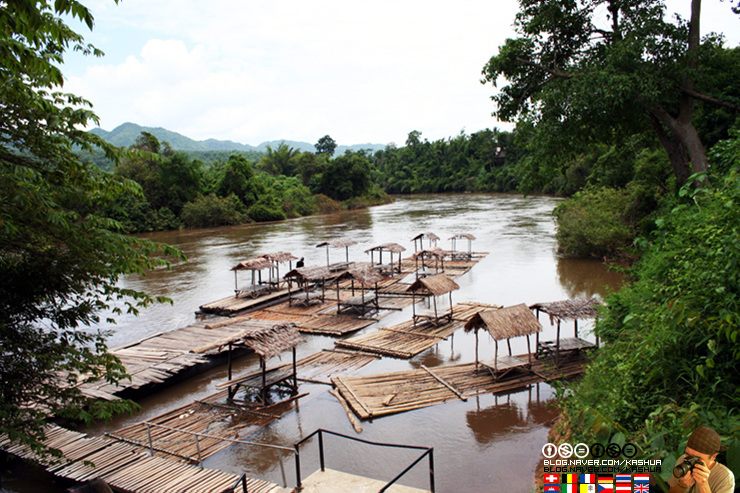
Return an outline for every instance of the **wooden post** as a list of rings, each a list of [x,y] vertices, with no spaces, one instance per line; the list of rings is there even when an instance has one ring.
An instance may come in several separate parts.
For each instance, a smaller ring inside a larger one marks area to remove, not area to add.
[[[292,349],[293,363],[293,383],[294,389],[297,393],[297,371],[296,354],[296,350],[295,345]]]
[[[475,365],[476,371],[478,371],[479,361],[478,354],[479,348],[478,333],[478,329],[476,326],[475,331]]]
[[[530,342],[530,334],[527,334],[526,336],[527,340],[528,356],[528,360],[530,367],[532,363],[532,356]]]

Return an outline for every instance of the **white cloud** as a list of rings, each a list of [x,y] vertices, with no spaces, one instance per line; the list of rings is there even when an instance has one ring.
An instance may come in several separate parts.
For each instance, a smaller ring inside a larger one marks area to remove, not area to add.
[[[126,121],[172,129],[197,139],[218,138],[253,144],[281,138],[314,141],[327,133],[343,144],[366,142],[404,142],[409,131],[417,129],[430,140],[455,136],[463,127],[470,133],[486,127],[503,126],[490,117],[493,106],[489,98],[494,88],[479,84],[483,65],[512,32],[511,28],[518,5],[516,1],[471,0],[457,3],[413,0],[394,2],[384,0],[363,4],[330,0],[301,1],[181,0],[127,0],[112,9],[109,0],[91,0],[87,3],[97,17],[92,41],[111,57],[72,65],[67,89],[91,100],[104,128],[110,129]]]

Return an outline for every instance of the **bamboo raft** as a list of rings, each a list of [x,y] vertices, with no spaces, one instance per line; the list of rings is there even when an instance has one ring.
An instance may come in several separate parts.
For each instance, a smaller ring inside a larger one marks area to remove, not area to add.
[[[234,441],[246,436],[274,421],[293,409],[293,400],[267,407],[253,408],[226,403],[226,389],[204,399],[185,405],[149,419],[106,434],[112,438],[147,449],[151,446],[151,450],[155,456],[170,458],[174,457],[193,463],[197,463],[230,446]]]
[[[9,442],[6,437],[0,437],[0,447],[10,453],[23,458],[38,461],[47,466],[48,470],[57,476],[80,482],[84,482],[99,478],[103,480],[117,491],[144,493],[178,492],[199,493],[208,493],[224,491],[234,486],[239,476],[217,470],[205,469],[189,464],[157,457],[150,456],[140,448],[106,437],[89,437],[85,434],[52,425],[47,428],[45,445],[61,451],[66,461],[54,463],[42,460],[27,446]],[[247,479],[248,492],[275,493],[286,491],[278,485],[257,479]]]
[[[487,304],[466,302],[457,304],[453,307],[453,315],[452,320],[441,325],[435,325],[429,322],[418,323],[414,325],[413,321],[406,321],[390,327],[379,329],[370,333],[335,342],[336,347],[360,351],[404,359],[408,359],[434,346],[448,337],[463,326],[466,321],[479,311],[488,308],[496,308],[496,306]]]
[[[302,381],[332,385],[331,379],[333,376],[358,370],[373,361],[380,358],[379,356],[353,351],[348,351],[337,349],[325,349],[321,351],[302,359],[297,362],[298,380]]]
[[[463,400],[484,393],[497,393],[510,391],[540,382],[550,381],[582,373],[582,357],[573,357],[555,367],[551,363],[538,360],[534,362],[531,370],[518,370],[509,374],[505,379],[497,379],[481,366],[476,369],[475,363],[467,363],[440,367],[415,369],[364,376],[338,376],[331,379],[338,390],[360,419],[366,419],[413,410],[456,400]]]
[[[279,290],[267,293],[255,298],[247,296],[242,296],[238,297],[233,295],[199,306],[200,312],[227,316],[232,316],[238,313],[257,308],[266,304],[280,301],[288,297],[288,289]]]

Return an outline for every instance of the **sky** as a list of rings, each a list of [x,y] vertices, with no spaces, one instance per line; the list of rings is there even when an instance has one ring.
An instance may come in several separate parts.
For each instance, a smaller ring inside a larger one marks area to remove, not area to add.
[[[69,24],[106,55],[101,58],[68,53],[63,69],[66,79],[64,89],[89,100],[100,119],[100,127],[109,131],[126,122],[175,131],[197,140],[218,139],[253,145],[281,139],[314,143],[328,133],[339,145],[405,143],[408,134],[415,129],[430,141],[454,137],[463,131],[470,134],[486,128],[512,129],[511,125],[492,118],[494,86],[481,84],[482,68],[508,37],[514,36],[513,24],[519,3],[515,0],[465,0],[456,2],[406,0],[363,2],[331,0],[132,0],[84,0],[96,19],[93,32],[77,23]],[[738,45],[740,26],[727,1],[704,0],[702,29],[726,33],[730,47]],[[690,0],[666,0],[670,9],[688,15]]]

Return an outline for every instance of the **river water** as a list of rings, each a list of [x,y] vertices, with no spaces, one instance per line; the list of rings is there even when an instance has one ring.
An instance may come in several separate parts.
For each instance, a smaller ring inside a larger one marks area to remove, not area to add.
[[[146,237],[179,247],[190,261],[143,276],[122,278],[121,285],[172,298],[174,304],[149,307],[138,317],[123,316],[112,330],[108,345],[113,348],[192,323],[198,306],[233,294],[233,264],[260,254],[284,250],[306,259],[306,265],[326,264],[326,250],[315,246],[323,241],[349,236],[359,243],[349,249],[350,261],[369,261],[364,251],[382,243],[395,242],[405,246],[407,255],[415,250],[411,238],[422,232],[433,232],[441,238],[439,247],[450,248],[449,237],[460,232],[474,234],[473,251],[489,253],[471,271],[456,280],[461,288],[453,293],[453,302],[472,301],[504,305],[554,301],[578,297],[602,296],[619,287],[622,277],[596,261],[562,259],[556,255],[555,226],[551,213],[558,202],[557,198],[490,194],[404,196],[389,205],[274,223],[203,230],[189,230],[154,233]],[[486,395],[363,422],[364,431],[357,436],[337,400],[328,393],[329,386],[302,383],[300,392],[310,394],[300,400],[297,409],[247,439],[254,441],[290,446],[318,428],[323,428],[373,441],[434,447],[435,482],[438,492],[529,492],[533,486],[533,475],[555,413],[551,405],[555,390],[545,383],[505,395]],[[389,481],[416,457],[417,453],[397,452],[327,437],[327,467]],[[225,367],[218,367],[141,400],[142,411],[86,430],[93,435],[147,419],[216,392],[215,385],[225,379]],[[206,460],[204,466],[264,479],[294,487],[295,471],[292,456],[281,462],[274,452],[238,444]],[[407,361],[384,358],[362,368],[359,373],[366,374],[475,361],[474,335],[458,331],[453,337]],[[334,345],[334,337],[306,336],[307,342],[298,347],[299,358]],[[28,478],[4,478],[7,491],[61,491],[53,484],[28,486]],[[400,483],[428,489],[427,461],[423,461]],[[361,333],[410,319],[410,308],[387,316]],[[257,369],[258,360],[250,355],[236,361],[236,375]],[[542,340],[555,339],[555,329],[544,316]],[[480,356],[493,355],[493,343],[481,336]],[[315,459],[304,459],[304,477],[318,467]],[[526,351],[526,339],[511,341],[515,354]],[[329,250],[332,262],[344,260],[345,251]],[[579,334],[589,339],[590,323],[580,323]],[[458,242],[457,249],[467,250],[467,242]],[[314,443],[306,451],[317,451]]]

